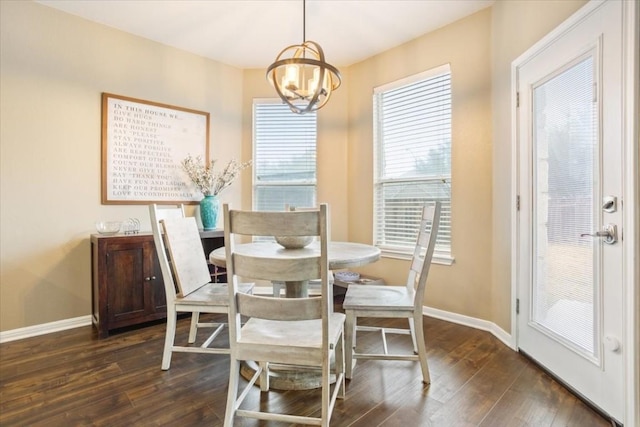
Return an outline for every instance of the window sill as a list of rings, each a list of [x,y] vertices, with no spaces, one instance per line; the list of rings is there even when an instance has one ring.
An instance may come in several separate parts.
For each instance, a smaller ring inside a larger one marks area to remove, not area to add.
[[[404,252],[395,251],[387,249],[381,249],[381,258],[387,258],[405,260],[411,260],[412,254]],[[434,253],[432,260],[432,264],[447,265],[452,265],[456,259],[449,254],[439,253]]]

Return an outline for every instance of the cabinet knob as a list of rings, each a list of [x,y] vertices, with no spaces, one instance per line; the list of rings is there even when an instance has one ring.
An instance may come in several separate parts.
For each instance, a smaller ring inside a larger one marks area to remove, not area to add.
[[[149,277],[145,277],[144,281],[145,279],[145,281],[149,281],[152,279]]]
[[[156,278],[156,276],[151,276],[151,280],[155,280]]]

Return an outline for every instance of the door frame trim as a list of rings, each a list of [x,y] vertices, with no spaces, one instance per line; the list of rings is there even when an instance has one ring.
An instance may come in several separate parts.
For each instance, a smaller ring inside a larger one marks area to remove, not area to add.
[[[628,350],[625,366],[627,382],[626,387],[627,400],[625,414],[626,425],[640,425],[640,266],[636,258],[640,256],[640,153],[639,144],[640,140],[638,118],[640,111],[640,23],[640,7],[637,1],[625,2],[623,4],[623,76],[623,87],[626,94],[623,107],[623,137],[624,175],[623,179],[624,193],[624,200],[627,206],[625,213],[630,213],[623,217],[623,229],[626,242],[624,258],[625,271],[624,294],[626,303],[624,321],[626,330],[625,345]]]
[[[640,424],[640,267],[635,258],[640,255],[640,151],[638,147],[640,130],[637,119],[640,108],[640,81],[637,77],[640,73],[640,24],[640,8],[637,2],[624,1],[622,14],[623,26],[623,48],[622,81],[625,97],[623,101],[623,187],[624,212],[622,226],[624,232],[623,251],[623,265],[624,325],[623,348],[627,348],[624,367],[626,382],[624,387],[625,403],[623,424],[631,426]],[[518,141],[517,69],[530,60],[577,24],[603,5],[608,0],[592,0],[533,45],[511,63],[511,139],[512,143],[511,174],[512,189],[511,202],[511,347],[517,349],[518,337],[516,308],[518,295],[519,214],[517,207],[520,186],[518,162],[520,153]]]

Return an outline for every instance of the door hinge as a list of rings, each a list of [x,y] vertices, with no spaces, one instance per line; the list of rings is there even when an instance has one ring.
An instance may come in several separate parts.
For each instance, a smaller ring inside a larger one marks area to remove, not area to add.
[[[519,92],[516,92],[516,108],[519,108],[520,104],[520,101]]]
[[[518,297],[516,300],[516,314],[519,314],[520,310],[520,301]]]
[[[520,195],[517,195],[516,198],[516,210],[519,211],[520,211]]]

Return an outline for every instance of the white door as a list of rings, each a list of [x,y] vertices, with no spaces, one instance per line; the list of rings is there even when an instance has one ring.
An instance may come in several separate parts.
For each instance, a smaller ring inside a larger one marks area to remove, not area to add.
[[[622,1],[609,1],[590,8],[590,13],[564,27],[554,39],[526,54],[527,58],[515,67],[519,105],[517,109],[518,167],[520,206],[517,237],[518,241],[517,279],[518,287],[517,345],[519,349],[545,367],[573,389],[616,420],[624,420],[625,368],[623,343],[623,245],[621,241],[623,174],[622,160],[623,122],[622,105],[624,97],[621,77],[623,60],[622,17]]]

